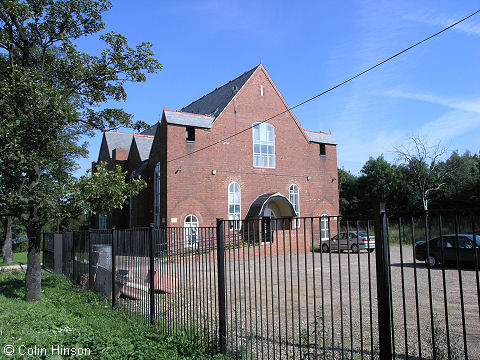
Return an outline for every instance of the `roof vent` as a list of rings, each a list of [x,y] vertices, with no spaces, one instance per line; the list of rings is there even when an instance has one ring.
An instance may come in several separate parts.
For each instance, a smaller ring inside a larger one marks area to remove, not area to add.
[[[235,94],[238,90],[238,86],[236,85],[235,84],[232,88],[232,93]]]

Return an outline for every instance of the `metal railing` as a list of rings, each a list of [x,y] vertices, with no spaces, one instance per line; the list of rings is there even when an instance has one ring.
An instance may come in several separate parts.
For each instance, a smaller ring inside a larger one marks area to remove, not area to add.
[[[119,230],[95,230],[65,233],[63,239],[63,272],[71,277],[74,283],[106,294],[112,301],[112,306],[122,306],[133,316],[171,335],[180,333],[207,348],[241,358],[281,359],[286,358],[378,358],[427,359],[480,358],[480,292],[479,269],[480,249],[478,245],[467,249],[460,241],[465,238],[477,239],[478,216],[451,216],[429,215],[392,219],[380,207],[375,221],[343,221],[338,217],[309,217],[300,219],[300,226],[292,219],[271,220],[267,218],[241,221],[240,226],[233,226],[228,220],[218,219],[216,227],[190,228],[150,228]],[[428,267],[422,259],[434,257],[438,266]],[[454,248],[444,248],[444,240],[457,240]],[[441,248],[435,248],[434,243],[433,238],[440,239]],[[446,253],[455,255],[449,264]]]

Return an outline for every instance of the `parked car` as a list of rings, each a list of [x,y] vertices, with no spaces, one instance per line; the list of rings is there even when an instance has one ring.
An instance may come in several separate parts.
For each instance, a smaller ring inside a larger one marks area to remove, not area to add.
[[[416,259],[420,261],[425,261],[426,265],[430,267],[437,265],[443,261],[444,264],[457,264],[457,254],[461,263],[475,264],[475,250],[477,254],[477,261],[480,267],[480,235],[475,235],[476,240],[474,243],[473,234],[459,234],[457,239],[456,235],[448,234],[428,240],[428,258],[427,255],[427,241],[417,241],[415,247]],[[442,238],[443,240],[443,257],[442,254]]]
[[[342,232],[331,238],[331,240],[326,240],[322,241],[321,247],[323,252],[328,252],[331,250],[340,251],[345,250],[349,250],[353,253],[356,253],[363,249],[365,249],[371,252],[375,250],[375,237],[371,235],[369,237],[366,232],[358,231],[352,231],[348,232]]]

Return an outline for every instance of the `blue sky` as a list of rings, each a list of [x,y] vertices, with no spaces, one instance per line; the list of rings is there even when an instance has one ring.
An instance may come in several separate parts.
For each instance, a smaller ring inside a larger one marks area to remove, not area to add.
[[[152,42],[157,57],[163,66],[163,71],[149,77],[147,83],[127,85],[128,100],[119,104],[138,119],[154,124],[164,108],[179,109],[262,62],[290,106],[294,105],[337,84],[479,9],[479,1],[409,0],[394,2],[390,0],[300,1],[223,1],[217,0],[189,1],[113,0],[113,9],[105,14],[106,30],[125,34],[131,46],[146,41]],[[357,79],[295,110],[295,114],[305,130],[332,131],[338,143],[338,166],[357,174],[367,159],[383,154],[388,160],[394,160],[393,147],[402,145],[411,135],[424,136],[431,143],[440,141],[453,150],[480,152],[480,13],[469,20]],[[100,133],[89,139],[90,157],[81,161],[77,175],[82,175],[97,158],[101,137]],[[80,49],[89,52],[98,51],[100,44],[94,37],[80,41]]]

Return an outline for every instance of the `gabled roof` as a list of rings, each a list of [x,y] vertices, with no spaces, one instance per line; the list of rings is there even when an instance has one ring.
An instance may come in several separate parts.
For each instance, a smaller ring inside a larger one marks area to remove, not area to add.
[[[129,133],[125,133],[114,131],[108,131],[104,133],[104,134],[110,158],[112,157],[112,153],[114,149],[129,150],[133,136],[133,134]]]
[[[112,158],[113,150],[117,149],[130,151],[130,149],[133,138],[135,137],[139,151],[141,158],[146,151],[146,157],[150,156],[149,155],[151,144],[153,140],[153,136],[149,135],[141,134],[126,133],[114,131],[108,131],[104,133],[104,134],[110,158]]]
[[[147,136],[138,135],[134,136],[134,138],[139,154],[141,162],[149,158],[151,148],[153,141],[153,136]]]
[[[229,103],[236,94],[260,65],[257,66],[234,79],[224,85],[205,95],[201,98],[195,101],[181,109],[182,112],[205,115],[217,117]]]
[[[214,117],[204,115],[194,114],[179,111],[165,110],[164,111],[165,118],[168,124],[173,124],[187,126],[202,128],[206,128],[210,129],[214,120]]]
[[[332,134],[327,133],[304,130],[310,142],[321,143],[334,145],[338,145],[337,144],[334,139]]]

